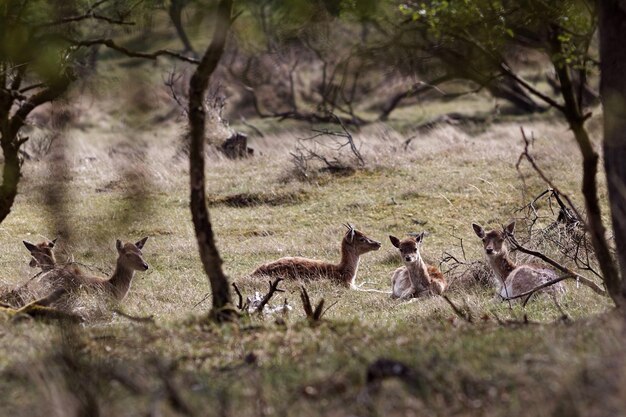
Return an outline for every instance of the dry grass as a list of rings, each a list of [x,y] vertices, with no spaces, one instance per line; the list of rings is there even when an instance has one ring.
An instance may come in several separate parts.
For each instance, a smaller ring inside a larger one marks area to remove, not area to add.
[[[73,415],[96,406],[103,415],[173,414],[220,415],[548,415],[608,415],[625,411],[619,383],[624,371],[621,322],[608,313],[610,302],[570,283],[562,307],[575,322],[560,322],[561,313],[546,296],[526,307],[493,303],[479,244],[470,227],[471,221],[492,227],[516,217],[515,211],[545,187],[523,166],[524,187],[514,166],[522,146],[518,124],[495,124],[485,133],[473,136],[448,126],[417,136],[406,150],[403,143],[413,132],[398,132],[385,125],[368,126],[356,136],[369,167],[348,177],[319,176],[309,181],[285,180],[292,168],[289,153],[303,130],[290,130],[251,141],[260,157],[236,162],[211,155],[206,171],[212,218],[227,274],[249,295],[268,286],[245,277],[260,263],[288,255],[338,260],[342,223],[350,221],[369,236],[383,242],[382,250],[364,255],[356,282],[368,281],[367,287],[388,290],[391,273],[400,263],[386,235],[427,230],[423,251],[427,261],[438,265],[445,250],[461,257],[460,240],[469,265],[450,272],[450,299],[472,314],[473,325],[457,318],[444,300],[437,298],[407,302],[394,301],[382,294],[353,291],[318,282],[306,284],[311,297],[332,304],[322,324],[312,327],[304,321],[296,282],[280,284],[287,290],[276,302],[286,297],[295,309],[287,316],[249,317],[240,325],[217,327],[202,322],[210,302],[201,302],[209,288],[197,256],[188,207],[186,160],[176,157],[182,125],[170,122],[153,129],[134,130],[93,108],[40,163],[26,163],[21,192],[12,215],[0,226],[4,254],[0,262],[0,276],[6,285],[17,285],[32,274],[21,240],[60,236],[58,255],[112,272],[115,256],[114,239],[134,240],[150,235],[143,252],[151,270],[137,276],[122,309],[135,316],[153,315],[155,323],[137,323],[111,313],[72,331],[32,322],[0,326],[0,397],[0,415]],[[524,125],[538,137],[534,150],[540,164],[580,206],[580,160],[570,132],[560,123],[536,122]],[[420,371],[427,385],[422,389],[395,381],[384,382],[379,394],[366,388],[364,381],[366,366],[380,356],[400,360]],[[62,187],[61,204],[45,205],[51,185]],[[525,313],[534,324],[500,324],[498,320],[522,321]],[[63,165],[63,178],[56,177],[60,160]]]

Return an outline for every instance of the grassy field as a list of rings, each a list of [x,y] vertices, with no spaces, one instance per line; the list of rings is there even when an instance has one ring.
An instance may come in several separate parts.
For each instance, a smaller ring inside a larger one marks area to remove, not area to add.
[[[307,323],[299,300],[299,283],[286,282],[276,304],[286,299],[293,308],[289,314],[246,317],[241,323],[219,327],[206,322],[208,283],[198,258],[188,205],[186,160],[175,156],[184,126],[181,121],[137,127],[113,112],[101,112],[84,104],[82,113],[40,161],[27,161],[18,199],[10,216],[0,226],[0,238],[5,252],[0,260],[0,280],[11,287],[33,276],[22,241],[59,237],[57,256],[110,272],[115,266],[115,238],[131,241],[150,236],[143,253],[151,269],[137,274],[130,293],[120,307],[133,316],[153,316],[150,322],[135,322],[113,312],[93,295],[85,295],[81,307],[90,320],[84,325],[62,328],[29,320],[14,323],[4,320],[0,325],[0,415],[166,415],[399,415],[605,416],[626,414],[623,324],[612,312],[610,301],[570,282],[562,306],[569,319],[546,297],[540,297],[526,307],[493,302],[493,287],[471,282],[472,273],[453,285],[448,295],[455,304],[471,312],[473,323],[459,319],[441,297],[402,303],[383,294],[337,288],[323,282],[307,283],[310,296],[331,306],[320,324]],[[475,221],[491,228],[522,216],[517,210],[546,188],[525,164],[518,173],[515,166],[522,147],[520,125],[537,137],[532,151],[543,168],[580,207],[580,158],[570,132],[561,122],[546,118],[534,121],[522,119],[493,124],[483,133],[470,135],[460,127],[444,126],[425,133],[414,132],[406,120],[366,127],[355,136],[366,160],[366,168],[349,176],[315,175],[305,180],[295,179],[291,155],[298,139],[309,134],[304,126],[271,126],[272,134],[252,140],[256,158],[231,162],[211,153],[207,169],[209,205],[226,273],[248,295],[266,291],[267,284],[245,277],[259,264],[288,254],[336,261],[340,243],[346,221],[384,244],[381,250],[363,256],[356,283],[367,282],[367,287],[389,290],[391,272],[402,263],[386,236],[424,230],[428,232],[422,251],[428,261],[438,265],[445,250],[462,257],[461,240],[467,262],[482,260],[481,245],[469,226]],[[380,357],[400,361],[411,367],[408,377],[366,384],[367,368]],[[423,108],[405,108],[401,117],[422,117]],[[403,141],[415,136],[406,149]]]

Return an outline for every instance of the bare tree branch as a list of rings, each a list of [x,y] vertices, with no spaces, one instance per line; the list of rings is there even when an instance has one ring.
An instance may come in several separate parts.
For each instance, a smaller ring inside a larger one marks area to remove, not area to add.
[[[529,249],[520,244],[513,235],[507,233],[507,237],[514,249],[527,254],[538,258],[558,269],[568,275],[566,275],[545,286],[552,285],[564,279],[575,279],[591,289],[598,294],[603,296],[607,296],[607,292],[601,288],[595,283],[587,278],[582,276],[540,252]]]
[[[161,56],[168,56],[186,62],[193,64],[200,64],[201,61],[195,58],[187,56],[183,54],[168,50],[162,49],[150,53],[134,51],[117,44],[113,39],[104,38],[84,40],[79,40],[68,38],[64,38],[67,42],[76,47],[89,47],[95,45],[103,45],[127,56],[132,57],[154,60]]]

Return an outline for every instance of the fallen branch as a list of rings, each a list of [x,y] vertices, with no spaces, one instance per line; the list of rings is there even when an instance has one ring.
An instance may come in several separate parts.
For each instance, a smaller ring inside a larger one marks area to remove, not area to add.
[[[119,315],[125,318],[135,322],[146,323],[154,323],[154,315],[144,316],[143,317],[135,316],[129,314],[125,312],[120,309],[117,308],[112,311]]]
[[[515,250],[519,250],[521,252],[538,258],[565,273],[566,275],[557,279],[541,285],[539,289],[552,285],[565,279],[575,279],[598,294],[604,296],[608,296],[607,292],[600,287],[594,282],[559,263],[541,252],[536,251],[526,248],[519,243],[512,234],[507,233],[507,237],[513,246]],[[519,296],[514,297],[519,299]],[[504,299],[511,299],[510,297]]]
[[[463,311],[453,303],[446,295],[442,295],[442,297],[450,306],[458,317],[471,324],[473,323],[473,319],[471,314],[468,310],[468,313]]]

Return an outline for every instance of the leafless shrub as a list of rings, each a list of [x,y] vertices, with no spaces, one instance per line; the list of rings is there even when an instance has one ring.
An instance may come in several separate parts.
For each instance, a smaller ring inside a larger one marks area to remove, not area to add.
[[[54,133],[49,133],[38,136],[33,137],[28,140],[24,146],[21,153],[26,160],[30,160],[39,161],[46,157],[49,154],[53,144],[58,135]]]
[[[473,288],[491,288],[495,284],[493,275],[489,266],[484,260],[477,260],[469,261],[466,256],[463,239],[453,234],[452,237],[458,241],[458,244],[453,248],[443,252],[439,267],[446,277],[449,284],[448,290],[455,290],[466,291]]]
[[[365,160],[356,144],[352,135],[341,120],[336,115],[331,115],[341,127],[341,131],[322,129],[313,129],[314,135],[299,139],[295,150],[291,154],[293,166],[300,177],[309,178],[314,171],[343,175],[349,175],[366,166]]]

